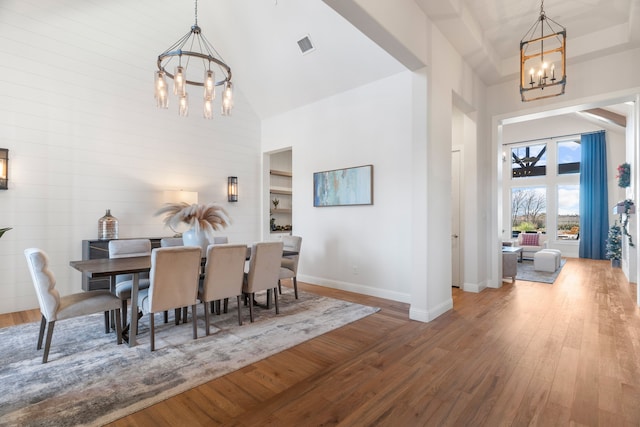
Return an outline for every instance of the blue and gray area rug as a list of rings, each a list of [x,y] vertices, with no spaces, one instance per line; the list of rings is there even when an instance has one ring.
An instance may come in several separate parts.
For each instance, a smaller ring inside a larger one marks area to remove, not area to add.
[[[517,271],[516,280],[530,281],[546,283],[552,284],[557,278],[566,262],[566,260],[562,258],[560,267],[553,273],[549,272],[538,271],[534,270],[533,260],[528,260],[524,259],[522,263],[517,263]]]
[[[211,336],[205,336],[202,304],[198,305],[198,340],[192,340],[192,323],[175,326],[171,318],[169,324],[163,324],[160,314],[156,318],[156,352],[149,351],[148,316],[141,319],[138,347],[116,346],[114,334],[104,334],[103,314],[61,321],[56,325],[48,364],[41,364],[42,351],[36,351],[39,322],[0,329],[0,383],[3,391],[0,395],[0,425],[41,426],[98,425],[112,421],[305,341],[376,312],[375,308],[301,292],[299,300],[294,300],[292,289],[283,287],[283,293],[280,297],[280,314],[275,316],[275,310],[256,307],[254,324],[249,323],[248,309],[243,307],[244,325],[238,326],[235,301],[230,301],[228,313],[212,317]]]

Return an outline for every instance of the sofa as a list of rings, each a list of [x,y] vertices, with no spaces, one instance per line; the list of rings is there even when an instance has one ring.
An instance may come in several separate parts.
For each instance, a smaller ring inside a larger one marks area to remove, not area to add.
[[[547,248],[547,235],[543,233],[520,233],[518,236],[516,245],[522,249],[523,258],[533,259],[533,255],[537,252],[543,249]]]

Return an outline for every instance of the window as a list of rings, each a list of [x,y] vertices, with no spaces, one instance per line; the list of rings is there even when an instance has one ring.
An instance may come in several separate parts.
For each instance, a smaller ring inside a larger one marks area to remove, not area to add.
[[[544,187],[521,187],[517,188],[512,188],[511,200],[512,210],[512,229],[515,233],[531,231],[546,231],[546,191]]]
[[[580,235],[579,225],[580,173],[581,146],[579,136],[542,140],[532,143],[531,141],[512,145],[507,152],[511,153],[510,168],[505,168],[504,175],[506,181],[504,198],[510,201],[510,206],[505,205],[504,218],[511,223],[504,230],[510,230],[513,238],[522,232],[533,231],[546,233],[548,229],[550,238],[568,243],[576,243]]]
[[[579,226],[580,220],[579,211],[580,189],[579,185],[559,185],[557,192],[558,196],[557,223],[557,236],[558,240],[577,240],[579,237]]]
[[[561,141],[557,143],[558,173],[559,175],[566,174],[574,174],[580,172],[581,148],[580,141],[570,140],[572,141]]]
[[[537,176],[542,176],[546,175],[546,144],[539,144],[514,148],[511,150],[512,162],[512,174],[513,178],[517,178]]]

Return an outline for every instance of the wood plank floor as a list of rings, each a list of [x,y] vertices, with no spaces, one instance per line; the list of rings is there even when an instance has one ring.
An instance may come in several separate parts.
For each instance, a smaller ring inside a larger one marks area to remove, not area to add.
[[[476,294],[453,290],[454,309],[428,324],[408,320],[408,305],[361,295],[303,284],[302,290],[381,307],[381,312],[309,341],[114,422],[113,426],[229,425],[234,426],[323,426],[332,425],[355,426],[519,426],[523,425],[640,426],[640,311],[636,305],[636,286],[627,282],[620,269],[612,269],[607,261],[569,259],[554,285],[520,281]],[[40,319],[37,311],[0,315],[0,327]]]

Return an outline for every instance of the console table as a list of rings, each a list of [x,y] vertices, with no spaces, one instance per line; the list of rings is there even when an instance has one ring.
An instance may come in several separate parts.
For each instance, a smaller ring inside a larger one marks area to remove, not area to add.
[[[102,240],[97,239],[93,240],[82,240],[82,260],[109,258],[109,252],[108,247],[110,239]],[[110,277],[102,277],[90,278],[85,275],[82,275],[82,289],[86,291],[102,289],[110,289]],[[152,249],[160,247],[160,240],[163,238],[150,238]]]

